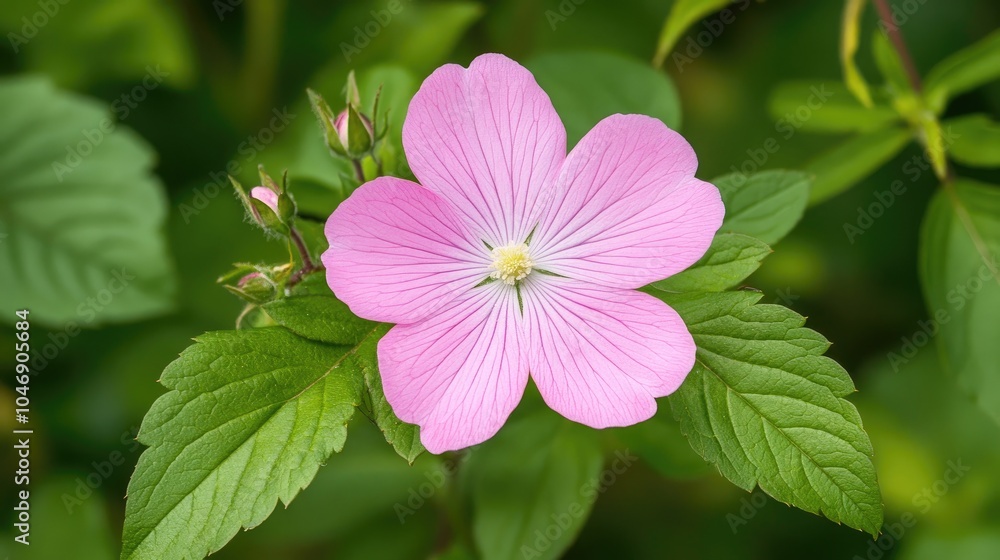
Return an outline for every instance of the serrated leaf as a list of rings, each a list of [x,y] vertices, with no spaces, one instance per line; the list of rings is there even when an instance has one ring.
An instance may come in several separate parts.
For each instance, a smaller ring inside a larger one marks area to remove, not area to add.
[[[469,460],[468,469],[471,480],[473,511],[472,530],[480,556],[485,560],[520,560],[524,558],[549,559],[558,558],[572,543],[586,521],[598,493],[598,477],[603,461],[601,449],[593,432],[570,422],[549,411],[541,411],[505,426],[500,433],[477,450]],[[554,522],[562,528],[557,538],[545,537],[544,532]],[[537,534],[540,530],[544,536],[540,539]]]
[[[854,391],[853,381],[839,364],[823,355],[830,343],[816,332],[803,327],[804,317],[778,305],[756,305],[762,294],[747,292],[726,292],[707,294],[686,294],[663,298],[682,315],[698,346],[696,365],[679,390],[668,398],[673,412],[696,452],[719,467],[720,473],[748,492],[756,485],[778,500],[877,536],[884,516],[872,458],[873,450],[855,407],[843,398]]]
[[[951,141],[948,147],[948,154],[956,161],[966,165],[984,167],[1000,167],[1000,124],[984,114],[971,114],[949,120],[942,123]]]
[[[996,421],[1000,422],[1000,338],[1000,269],[1000,187],[960,178],[951,186],[938,191],[928,209],[921,232],[920,261],[921,280],[931,319],[940,331],[937,341],[946,366],[955,376],[962,390],[968,394]]]
[[[772,252],[769,246],[762,241],[746,235],[731,233],[722,233],[717,235],[703,258],[686,270],[666,279],[650,284],[654,288],[669,292],[722,291],[737,285],[757,270],[765,257]]]
[[[353,349],[310,342],[281,327],[215,332],[203,335],[164,371],[161,381],[170,392],[156,400],[143,422],[138,439],[149,447],[140,458],[129,487],[121,558],[166,560],[203,557],[221,548],[241,527],[252,528],[265,520],[280,499],[286,505],[311,481],[320,465],[334,452],[342,449],[346,439],[346,426],[362,396],[362,379],[345,368]]]
[[[899,119],[899,115],[889,106],[876,104],[868,108],[859,103],[841,83],[808,81],[795,81],[781,84],[772,91],[769,100],[769,110],[776,119],[781,119],[800,130],[816,132],[836,133],[872,130],[882,128]],[[810,99],[823,99],[821,108],[813,111],[808,103]],[[801,112],[803,106],[810,109],[808,118],[802,118],[795,113]]]
[[[673,129],[679,128],[681,119],[680,101],[675,87],[667,76],[636,60],[616,54],[593,51],[579,51],[547,54],[534,57],[525,64],[548,95],[566,127],[568,143],[571,147],[602,119],[616,113],[636,113],[656,117]]]
[[[362,319],[353,314],[347,306],[332,295],[304,295],[284,298],[264,304],[260,307],[275,323],[288,329],[298,335],[308,339],[332,344],[349,345],[357,345],[370,335],[377,323]]]
[[[710,14],[727,6],[733,0],[676,0],[673,4],[659,36],[653,60],[653,68],[661,68],[668,54],[688,27]]]
[[[740,173],[729,174],[711,181],[720,189],[726,209],[725,219],[720,231],[745,234],[769,244],[774,244],[790,232],[801,218],[808,200],[810,189],[809,175],[796,171],[772,170],[757,173],[748,177]]]
[[[938,114],[943,110],[949,99],[989,82],[1000,78],[1000,30],[994,32],[972,45],[953,54],[933,67],[927,76],[925,83],[925,98],[932,109]]]
[[[390,329],[391,325],[382,324],[367,339],[360,344],[352,359],[357,368],[362,372],[367,390],[366,407],[370,413],[370,417],[383,433],[387,442],[391,444],[398,454],[412,464],[415,459],[425,451],[419,436],[419,427],[402,421],[395,415],[384,394],[381,377],[379,373],[377,359],[377,342]]]
[[[818,204],[847,190],[869,175],[892,158],[911,140],[912,136],[907,129],[894,126],[858,134],[811,160],[803,170],[814,175],[809,201],[810,205]]]
[[[175,281],[162,229],[166,218],[166,200],[159,181],[150,173],[156,156],[140,137],[116,123],[110,112],[100,103],[56,90],[48,81],[36,78],[0,79],[0,173],[3,177],[0,187],[0,244],[0,305],[8,309],[31,308],[32,318],[40,324],[63,326],[68,321],[91,324],[139,319],[163,313],[172,307]],[[81,305],[100,295],[102,300],[99,308]]]
[[[840,52],[840,57],[845,83],[848,89],[863,106],[872,108],[873,104],[868,84],[858,69],[854,59],[859,43],[860,19],[867,1],[863,0],[846,0],[841,23]]]

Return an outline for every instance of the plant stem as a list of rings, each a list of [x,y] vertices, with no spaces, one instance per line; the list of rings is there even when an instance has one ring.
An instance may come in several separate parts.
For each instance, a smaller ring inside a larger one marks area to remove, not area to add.
[[[890,5],[888,0],[873,0],[884,29],[898,54],[906,72],[910,82],[915,92],[919,94],[922,90],[922,83],[918,71],[900,31],[899,27],[892,22],[892,14]]]
[[[360,183],[365,183],[366,179],[361,161],[357,159],[351,159],[353,166],[355,174]]]
[[[307,248],[300,234],[294,227],[290,227],[290,237],[296,246],[303,261],[304,269],[313,268],[314,264],[310,256]]]

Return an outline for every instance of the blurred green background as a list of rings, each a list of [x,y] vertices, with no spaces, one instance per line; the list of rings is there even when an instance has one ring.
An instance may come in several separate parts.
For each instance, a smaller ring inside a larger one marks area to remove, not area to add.
[[[166,202],[151,198],[137,215],[166,234],[164,251],[174,281],[153,287],[141,312],[109,311],[84,325],[32,380],[32,541],[29,553],[11,542],[12,511],[5,508],[0,553],[15,558],[115,558],[118,554],[127,481],[142,448],[131,440],[146,410],[161,393],[158,374],[198,333],[232,327],[242,304],[214,283],[233,261],[281,260],[285,248],[249,228],[231,191],[210,186],[226,169],[251,182],[257,161],[266,161],[273,173],[285,166],[304,184],[335,167],[325,161],[319,133],[304,101],[307,86],[337,101],[346,71],[356,68],[364,88],[366,71],[380,66],[388,96],[407,96],[432,69],[447,61],[466,64],[480,52],[500,52],[524,62],[553,51],[606,51],[647,66],[672,2],[659,0],[523,0],[440,2],[402,0],[403,9],[383,25],[371,26],[388,2],[69,0],[22,45],[13,38],[42,7],[36,0],[6,0],[0,8],[0,22],[11,44],[0,48],[3,75],[41,75],[63,90],[93,98],[149,145]],[[888,360],[927,316],[916,273],[919,220],[936,186],[929,172],[911,185],[870,229],[851,243],[842,228],[894,181],[920,149],[913,145],[859,186],[809,211],[797,230],[778,246],[749,284],[766,292],[765,300],[790,306],[835,344],[828,353],[846,367],[859,387],[856,402],[875,447],[888,529],[898,523],[900,533],[873,546],[871,537],[730,485],[681,443],[667,462],[677,467],[669,479],[643,461],[628,470],[603,494],[568,558],[1000,558],[1000,429],[942,372],[932,343],[896,372]],[[736,18],[683,66],[668,58],[664,68],[677,90],[682,108],[681,130],[700,156],[699,177],[709,179],[728,172],[774,136],[781,147],[762,167],[795,169],[838,138],[797,131],[787,139],[767,111],[768,94],[778,83],[793,79],[840,81],[837,47],[842,3],[772,1],[735,3]],[[279,508],[261,528],[237,536],[218,558],[426,558],[437,548],[438,513],[428,506],[400,525],[394,507],[439,467],[431,457],[407,467],[363,420],[354,427],[343,455],[334,457],[313,483],[286,511]],[[992,0],[912,0],[918,8],[902,28],[921,71],[999,27],[1000,4]],[[957,98],[948,112],[1000,114],[1000,83]],[[0,433],[14,429],[12,375],[4,374],[0,389]],[[14,332],[5,316],[0,333],[0,369],[13,371]],[[64,317],[33,322],[32,340],[45,341],[66,332]],[[674,52],[688,53],[689,41],[710,27],[699,22],[684,35]],[[963,175],[1000,184],[1000,173],[961,168]],[[270,137],[275,111],[291,113],[289,126]],[[42,102],[5,113],[57,110]],[[1,504],[13,503],[10,484],[0,487]],[[10,445],[3,445],[3,465],[15,464]],[[670,94],[635,86],[639,97]],[[862,70],[874,74],[870,57],[861,57]],[[874,16],[867,14],[865,37],[874,29]],[[404,114],[389,114],[397,127]]]

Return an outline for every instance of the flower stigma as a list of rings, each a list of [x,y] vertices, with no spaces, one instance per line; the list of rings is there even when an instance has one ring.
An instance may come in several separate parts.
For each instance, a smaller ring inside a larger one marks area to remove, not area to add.
[[[490,274],[490,278],[503,281],[505,284],[512,285],[524,279],[532,270],[534,264],[530,257],[528,246],[523,242],[494,248],[491,253],[493,261],[489,268],[494,271]]]

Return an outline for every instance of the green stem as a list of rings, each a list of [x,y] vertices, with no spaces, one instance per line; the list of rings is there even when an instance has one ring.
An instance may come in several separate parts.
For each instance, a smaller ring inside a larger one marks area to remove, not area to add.
[[[915,64],[900,31],[898,26],[893,23],[891,9],[888,0],[873,0],[880,19],[891,43],[898,54],[906,72],[909,80],[914,91],[919,94],[922,90],[922,82]]]

